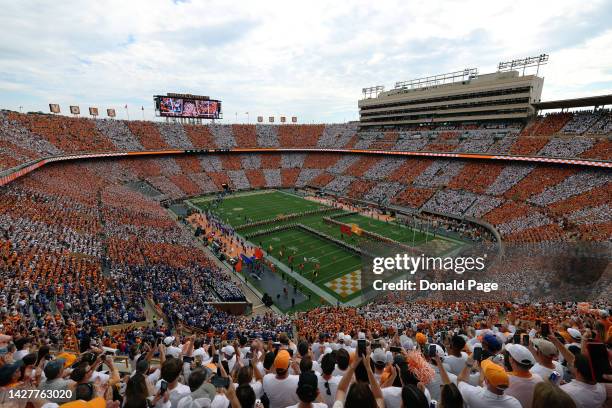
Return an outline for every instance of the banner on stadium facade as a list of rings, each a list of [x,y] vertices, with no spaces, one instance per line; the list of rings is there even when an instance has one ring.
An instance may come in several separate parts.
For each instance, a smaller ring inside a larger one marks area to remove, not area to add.
[[[293,124],[294,123],[297,123],[297,118],[296,116],[292,116],[291,120]]]
[[[280,118],[280,122],[283,123],[287,122],[286,121],[286,117],[285,116],[281,116]]]
[[[272,123],[274,122],[274,116],[270,116],[269,118],[269,122]]]
[[[89,114],[92,116],[98,116],[99,112],[97,107],[89,107]]]
[[[78,115],[80,114],[80,110],[79,106],[70,105],[70,113],[74,115]]]
[[[60,105],[58,104],[49,104],[50,112],[53,113],[59,114],[60,112]]]
[[[107,110],[107,116],[110,117],[116,117],[116,114],[115,109],[110,108],[108,109]]]
[[[352,233],[353,233],[360,236],[362,235],[362,229],[356,224],[351,224],[351,229]]]
[[[257,122],[259,123],[263,123],[264,119],[263,116],[258,116],[257,118]]]

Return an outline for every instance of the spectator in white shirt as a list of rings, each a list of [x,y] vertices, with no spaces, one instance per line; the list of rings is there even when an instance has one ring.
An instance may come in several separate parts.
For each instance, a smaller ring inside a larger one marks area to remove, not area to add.
[[[165,338],[163,342],[167,349],[166,350],[166,354],[167,356],[171,356],[175,358],[179,357],[181,353],[181,348],[178,347],[174,345],[175,339],[175,337],[171,336],[169,336]]]
[[[602,407],[606,399],[606,390],[604,385],[595,381],[590,365],[589,358],[583,354],[576,354],[574,358],[572,371],[575,377],[575,379],[568,383],[561,386],[562,390],[569,394],[576,404],[577,408],[598,408]]]
[[[299,400],[295,392],[296,391],[299,379],[298,375],[289,375],[289,368],[291,365],[291,356],[287,350],[280,350],[276,356],[274,363],[275,373],[265,375],[263,381],[263,388],[264,392],[268,397],[270,401],[270,408],[285,408],[292,405],[297,404]],[[294,363],[292,367],[295,372],[299,372],[299,366]]]
[[[341,377],[331,375],[335,368],[336,361],[334,353],[328,353],[323,356],[321,363],[322,374],[318,380],[318,386],[321,398],[327,405],[330,408],[333,406],[335,400],[336,394]]]
[[[16,347],[17,350],[13,355],[14,362],[22,359],[25,355],[29,354],[30,340],[29,338],[23,337],[15,340],[14,343]]]
[[[510,375],[510,384],[505,394],[512,396],[519,400],[523,408],[531,408],[531,404],[533,400],[533,391],[536,384],[543,381],[539,375],[530,373],[530,369],[535,365],[535,358],[526,346],[518,344],[506,344],[507,357],[509,355],[509,362],[512,368]]]
[[[318,384],[318,380],[316,374],[312,371],[300,373],[298,385],[296,392],[300,402],[287,408],[327,408],[327,404],[320,402],[315,402],[315,401],[319,395]]]
[[[365,359],[358,357],[349,365],[338,386],[338,390],[336,394],[336,399],[332,408],[385,408],[385,401],[381,389],[374,377],[370,363],[370,355],[368,354]],[[362,362],[368,377],[368,382],[358,381],[351,384],[354,376],[355,370]]]
[[[458,335],[454,335],[451,340],[448,357],[445,357],[444,362],[448,367],[451,373],[457,375],[461,372],[464,366],[467,359],[467,354],[463,350],[466,344],[465,337]]]
[[[505,394],[505,390],[509,387],[510,382],[509,376],[502,367],[489,360],[484,360],[480,365],[484,378],[484,387],[470,385],[468,382],[470,372],[474,364],[474,360],[470,356],[463,369],[457,378],[458,386],[460,392],[466,405],[471,408],[488,408],[492,407],[501,408],[522,408],[521,403],[515,398]]]
[[[343,348],[341,348],[336,351],[336,363],[337,367],[334,371],[333,375],[342,377],[345,373],[349,366],[350,362],[350,356],[347,350]]]
[[[169,401],[171,404],[172,408],[176,408],[180,399],[191,393],[190,388],[186,385],[179,382],[179,379],[183,366],[182,360],[175,358],[168,358],[161,367],[161,380],[158,381],[155,387],[158,392],[161,387],[162,381],[167,382],[167,391],[169,394]],[[162,408],[162,405],[158,404],[157,408]]]
[[[563,367],[559,361],[554,360],[558,355],[558,350],[552,342],[542,339],[537,339],[533,341],[533,347],[532,351],[537,362],[530,370],[533,374],[537,374],[544,380],[550,377],[551,373],[555,371],[561,375],[563,374]]]

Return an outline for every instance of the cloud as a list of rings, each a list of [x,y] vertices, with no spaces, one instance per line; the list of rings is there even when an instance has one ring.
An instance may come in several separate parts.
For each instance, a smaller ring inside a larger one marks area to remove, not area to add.
[[[572,0],[491,2],[477,0],[436,2],[395,0],[336,2],[317,0],[288,2],[276,0],[262,2],[209,0],[201,1],[144,0],[95,2],[61,1],[52,2],[0,0],[0,25],[4,28],[0,46],[0,107],[14,109],[23,104],[26,110],[46,110],[49,102],[116,108],[121,116],[126,103],[137,108],[144,105],[148,118],[152,118],[152,94],[171,92],[185,92],[208,95],[224,100],[225,122],[234,121],[234,112],[250,112],[252,118],[258,115],[297,115],[303,122],[325,122],[356,119],[361,88],[379,84],[391,87],[396,81],[478,66],[481,73],[494,71],[499,61],[551,52],[550,64],[542,69],[545,79],[543,100],[610,92],[612,35],[608,22],[612,17],[612,3],[601,0],[578,4]]]

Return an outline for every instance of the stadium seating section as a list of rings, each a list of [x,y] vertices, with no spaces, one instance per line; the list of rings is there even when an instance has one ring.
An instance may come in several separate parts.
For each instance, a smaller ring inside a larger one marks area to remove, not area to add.
[[[242,290],[221,272],[202,251],[194,251],[192,237],[158,203],[162,200],[196,196],[221,190],[224,183],[235,189],[313,186],[356,199],[483,219],[495,226],[506,241],[545,242],[560,240],[608,240],[612,233],[609,204],[612,200],[612,178],[609,171],[577,167],[426,158],[404,158],[332,153],[201,154],[95,160],[52,164],[0,188],[0,274],[7,305],[15,304],[20,295],[35,299],[30,310],[16,311],[54,322],[57,332],[70,332],[66,327],[86,316],[105,325],[143,320],[147,300],[159,305],[170,318],[208,329],[230,318],[208,307],[206,300],[244,300]],[[152,150],[172,148],[309,147],[439,151],[492,152],[612,160],[610,137],[612,119],[609,112],[547,115],[522,128],[511,124],[416,129],[397,132],[357,131],[356,125],[222,125],[200,126],[135,121],[127,122],[5,112],[0,113],[0,172],[36,158],[81,152]],[[156,272],[145,282],[141,270],[145,267]],[[18,319],[4,324],[19,324]]]

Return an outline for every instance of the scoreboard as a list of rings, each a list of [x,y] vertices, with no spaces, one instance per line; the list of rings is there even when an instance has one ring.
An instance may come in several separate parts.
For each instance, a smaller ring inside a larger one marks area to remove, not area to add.
[[[202,96],[187,94],[180,94],[168,93],[166,96],[158,95],[154,96],[154,101],[156,114],[162,117],[185,118],[208,119],[219,119],[221,116],[221,101],[211,99],[206,96]]]

